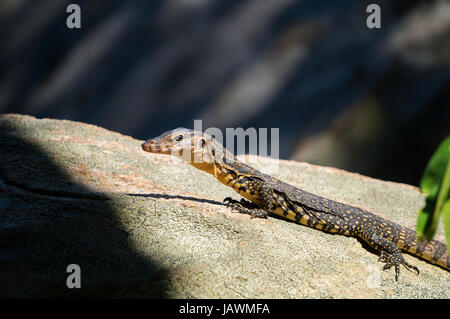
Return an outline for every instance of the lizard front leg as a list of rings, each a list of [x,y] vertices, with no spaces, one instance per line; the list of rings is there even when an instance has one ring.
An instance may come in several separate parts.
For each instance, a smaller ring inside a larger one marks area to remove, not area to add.
[[[255,204],[254,203],[247,200],[243,199],[240,201],[235,200],[230,197],[228,197],[224,199],[224,203],[226,203],[227,207],[231,208],[232,210],[233,211],[241,213],[248,214],[253,218],[255,217],[260,218],[267,218],[268,214],[266,210],[260,208]]]
[[[237,181],[233,187],[236,191],[241,192],[243,191],[252,196],[254,196],[258,203],[259,204],[252,202],[242,198],[240,202],[229,197],[225,198],[224,201],[227,205],[227,206],[240,213],[248,214],[252,216],[252,218],[256,217],[261,218],[267,218],[269,212],[274,204],[273,195],[271,189],[262,181],[253,179],[246,177],[242,176],[237,178]]]

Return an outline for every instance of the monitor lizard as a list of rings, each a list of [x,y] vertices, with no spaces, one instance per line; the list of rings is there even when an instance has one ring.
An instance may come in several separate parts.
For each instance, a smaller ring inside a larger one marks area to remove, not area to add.
[[[419,274],[419,269],[405,260],[402,254],[402,250],[450,271],[450,262],[445,244],[439,241],[420,242],[415,231],[410,229],[363,209],[318,196],[288,184],[263,173],[240,161],[212,136],[193,130],[180,128],[166,132],[155,138],[146,141],[141,145],[144,151],[152,153],[173,155],[182,159],[193,166],[214,176],[223,184],[230,187],[245,198],[238,201],[229,197],[224,199],[224,203],[234,211],[251,215],[253,217],[266,218],[271,213],[303,225],[329,233],[337,234],[359,238],[369,245],[379,253],[379,261],[385,263],[383,271],[394,267],[395,271],[395,281],[399,279],[400,265]]]

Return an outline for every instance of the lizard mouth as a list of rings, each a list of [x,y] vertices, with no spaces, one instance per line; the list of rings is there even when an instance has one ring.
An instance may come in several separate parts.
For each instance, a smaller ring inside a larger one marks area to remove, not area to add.
[[[170,154],[171,150],[170,147],[167,146],[163,144],[158,143],[154,140],[146,140],[141,146],[144,151],[152,153],[165,154]]]

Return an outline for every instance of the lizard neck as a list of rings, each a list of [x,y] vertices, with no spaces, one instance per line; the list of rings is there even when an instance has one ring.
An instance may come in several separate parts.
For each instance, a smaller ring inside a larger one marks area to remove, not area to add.
[[[203,162],[198,163],[192,162],[193,163],[189,163],[196,168],[212,175],[215,175],[215,163],[211,163]]]
[[[199,163],[191,163],[191,165],[198,169],[210,174],[217,178],[220,182],[228,186],[232,186],[229,184],[233,179],[232,175],[227,172],[223,169],[222,165],[216,162],[210,163],[203,162]]]
[[[210,163],[205,162],[197,163],[191,163],[191,165],[201,170],[214,176],[219,181],[226,186],[231,187],[235,191],[248,200],[252,201],[257,204],[261,202],[259,196],[259,192],[250,192],[245,182],[240,179],[240,177],[250,176],[252,172],[258,176],[262,175],[260,172],[234,159],[229,159],[228,162],[223,161],[219,162],[217,161]]]

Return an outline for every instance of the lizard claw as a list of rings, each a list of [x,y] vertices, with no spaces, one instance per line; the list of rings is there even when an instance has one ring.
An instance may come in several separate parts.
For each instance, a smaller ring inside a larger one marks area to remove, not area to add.
[[[231,208],[233,213],[239,213],[248,214],[253,218],[257,217],[258,218],[267,218],[268,214],[267,212],[261,209],[251,202],[243,198],[239,201],[235,200],[230,197],[227,197],[222,201],[226,204],[227,208]]]
[[[225,203],[227,207],[231,207],[235,205],[236,203],[240,203],[238,201],[233,199],[230,197],[226,197],[223,201],[223,203]]]
[[[238,201],[231,198],[232,197],[228,197],[226,198],[222,201],[226,204],[227,208],[231,208],[232,212],[235,213],[239,212],[238,207],[239,203]]]
[[[395,279],[397,282],[400,274],[400,265],[402,265],[409,271],[416,271],[416,272],[418,276],[420,272],[417,267],[412,265],[405,261],[403,256],[401,252],[399,250],[389,253],[388,252],[383,250],[380,254],[380,258],[377,260],[386,263],[383,268],[382,271],[392,268],[394,265],[395,271]]]
[[[234,200],[230,197],[226,197],[223,201],[223,203],[227,204],[232,201]]]

